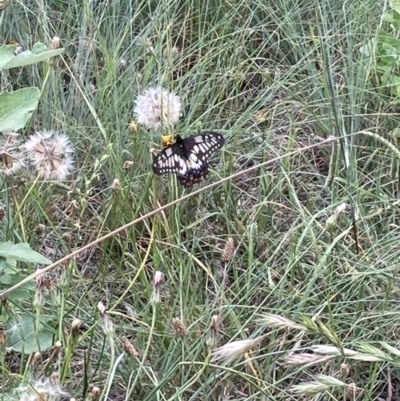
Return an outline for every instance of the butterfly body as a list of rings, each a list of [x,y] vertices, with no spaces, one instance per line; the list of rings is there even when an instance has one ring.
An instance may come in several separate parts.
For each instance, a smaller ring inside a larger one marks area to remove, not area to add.
[[[208,174],[208,158],[215,150],[219,149],[223,146],[225,141],[223,136],[214,132],[204,132],[184,139],[179,136],[176,137],[176,142],[166,147],[153,157],[153,170],[155,174],[160,175],[168,173],[175,173],[180,183],[186,187],[190,187],[194,184],[199,182]]]

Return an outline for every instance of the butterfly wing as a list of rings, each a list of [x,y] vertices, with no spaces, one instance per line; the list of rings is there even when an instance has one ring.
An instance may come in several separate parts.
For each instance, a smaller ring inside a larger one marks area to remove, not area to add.
[[[191,136],[182,140],[178,135],[175,143],[165,148],[154,157],[153,162],[153,170],[156,174],[161,175],[167,173],[175,173],[180,183],[185,186],[189,187],[196,183],[200,182],[208,173],[208,158],[215,150],[219,149],[223,146],[225,141],[223,136],[214,132],[205,132],[200,134]]]
[[[208,159],[212,154],[215,151],[219,149],[224,145],[225,141],[223,136],[214,132],[204,132],[200,134],[191,136],[183,140],[184,144],[184,152],[187,157],[188,170],[184,176],[178,176],[178,179],[182,185],[189,187],[205,178],[208,173]]]

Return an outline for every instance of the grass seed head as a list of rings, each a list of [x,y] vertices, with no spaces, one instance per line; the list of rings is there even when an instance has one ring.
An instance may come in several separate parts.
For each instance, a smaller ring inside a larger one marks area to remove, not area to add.
[[[240,340],[229,343],[217,348],[213,352],[213,361],[221,361],[233,359],[244,354],[249,350],[259,344],[266,336],[261,336],[254,339]]]
[[[218,342],[220,326],[220,319],[219,315],[214,315],[211,317],[211,321],[207,345],[213,349]]]
[[[164,280],[164,276],[162,272],[160,271],[156,271],[154,275],[153,282],[153,290],[151,298],[151,302],[157,303],[161,302],[161,286]]]
[[[225,243],[222,255],[222,262],[226,262],[230,261],[233,255],[234,251],[234,242],[233,238],[229,237]]]
[[[102,320],[103,330],[106,336],[112,336],[114,333],[114,326],[112,321],[108,314],[104,305],[102,302],[98,302],[98,309],[100,313]]]

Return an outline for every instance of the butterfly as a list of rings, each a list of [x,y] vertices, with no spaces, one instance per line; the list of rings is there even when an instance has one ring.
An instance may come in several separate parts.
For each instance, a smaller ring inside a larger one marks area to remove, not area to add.
[[[208,158],[214,151],[220,149],[225,144],[225,139],[221,134],[213,132],[205,132],[182,139],[178,134],[175,143],[166,147],[153,157],[153,170],[155,174],[160,175],[168,173],[176,173],[179,183],[186,187],[190,187],[194,184],[199,182],[208,174]]]

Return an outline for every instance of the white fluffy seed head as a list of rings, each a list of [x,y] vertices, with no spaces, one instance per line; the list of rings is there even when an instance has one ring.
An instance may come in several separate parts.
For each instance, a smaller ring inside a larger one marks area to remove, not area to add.
[[[51,130],[41,130],[30,136],[23,146],[27,158],[39,175],[45,179],[64,180],[70,173],[73,167],[73,156],[74,150],[67,135]]]
[[[157,131],[164,126],[172,127],[179,119],[181,103],[180,97],[174,93],[159,86],[157,87],[150,87],[141,94],[136,97],[134,110],[133,109],[137,122],[152,130]]]

